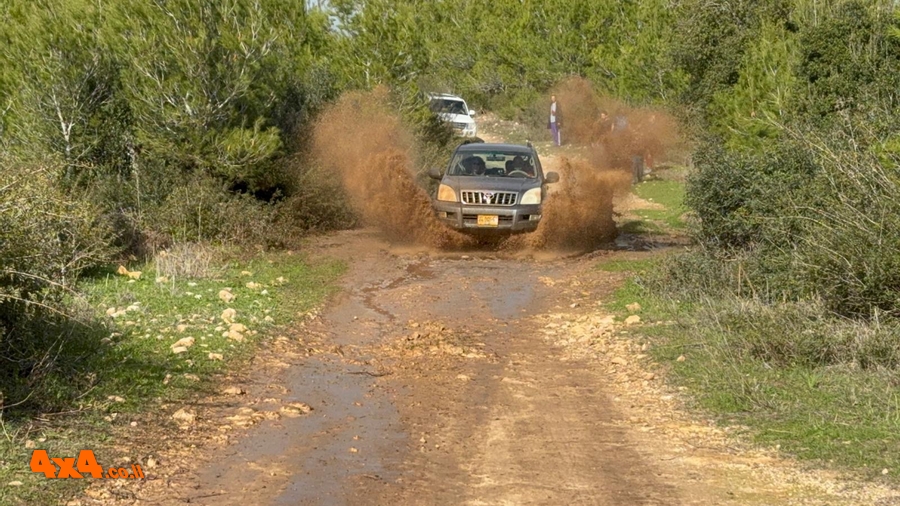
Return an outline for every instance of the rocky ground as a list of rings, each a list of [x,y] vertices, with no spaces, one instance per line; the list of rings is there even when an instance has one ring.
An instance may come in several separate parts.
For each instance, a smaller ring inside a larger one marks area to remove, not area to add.
[[[374,231],[362,230],[320,239],[314,247],[317,254],[344,258],[351,264],[340,295],[285,335],[271,340],[244,375],[227,378],[221,395],[159,414],[165,430],[122,438],[122,454],[136,454],[147,470],[147,481],[98,481],[75,504],[663,504],[892,504],[900,502],[896,493],[801,467],[770,449],[752,449],[728,434],[740,427],[720,427],[687,412],[682,392],[669,388],[664,381],[666,364],[653,363],[640,336],[642,327],[667,323],[642,321],[639,304],[630,305],[631,316],[617,321],[603,306],[625,275],[596,269],[599,262],[647,257],[661,252],[610,248],[581,256],[537,259],[519,255],[512,259],[492,252],[446,253],[397,249],[383,242]]]

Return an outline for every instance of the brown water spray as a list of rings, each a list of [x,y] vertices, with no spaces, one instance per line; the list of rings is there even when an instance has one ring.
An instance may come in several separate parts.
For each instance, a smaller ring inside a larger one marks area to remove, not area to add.
[[[632,108],[614,99],[597,94],[586,79],[572,78],[559,84],[553,91],[562,107],[565,142],[581,149],[581,153],[569,158],[542,153],[546,171],[557,171],[561,178],[546,200],[541,223],[534,233],[512,237],[500,244],[500,249],[508,252],[533,250],[582,251],[595,248],[616,238],[616,227],[613,217],[613,202],[617,193],[627,191],[632,179],[631,167],[636,157],[651,166],[665,159],[667,152],[678,143],[677,123],[662,111],[649,108]],[[416,147],[414,136],[390,106],[386,89],[368,92],[349,92],[321,114],[314,133],[313,152],[320,165],[340,178],[351,204],[363,223],[379,228],[391,241],[452,250],[477,246],[478,242],[441,224],[433,214],[429,194],[416,182],[413,152]]]
[[[451,249],[462,247],[472,242],[468,237],[446,228],[438,222],[432,211],[430,199],[426,191],[416,183],[414,163],[411,153],[415,145],[414,138],[397,114],[390,109],[386,89],[377,89],[370,92],[352,92],[344,95],[319,117],[313,139],[313,152],[320,165],[340,178],[351,204],[363,223],[379,228],[390,240],[400,243],[415,244]]]
[[[633,180],[633,164],[638,161],[649,169],[666,159],[670,150],[680,144],[676,121],[663,110],[651,108],[633,108],[615,99],[596,93],[588,80],[575,77],[559,83],[550,93],[556,95],[562,111],[562,128],[565,143],[580,150],[577,156],[565,157],[543,156],[545,169],[559,172],[561,179],[545,203],[541,224],[533,234],[513,238],[504,245],[506,250],[529,249],[567,251],[582,251],[595,248],[614,239],[618,235],[614,218],[614,198],[627,191]]]

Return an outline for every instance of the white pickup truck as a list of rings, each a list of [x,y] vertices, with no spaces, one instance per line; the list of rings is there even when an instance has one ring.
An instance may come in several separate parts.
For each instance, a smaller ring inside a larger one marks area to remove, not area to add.
[[[450,124],[458,134],[463,137],[476,137],[477,133],[477,128],[474,119],[475,111],[469,109],[465,101],[461,98],[457,96],[448,94],[429,94],[430,109],[444,121]]]

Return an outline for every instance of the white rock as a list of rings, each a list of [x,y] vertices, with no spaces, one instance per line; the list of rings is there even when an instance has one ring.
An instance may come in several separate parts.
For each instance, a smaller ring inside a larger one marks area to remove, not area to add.
[[[233,323],[236,317],[236,311],[232,308],[226,308],[221,314],[220,318],[227,324]]]
[[[196,419],[196,414],[182,408],[175,412],[172,416],[173,419],[178,422],[184,424],[193,424]]]
[[[190,348],[195,342],[194,337],[186,337],[181,339],[180,339],[171,345],[170,347],[174,349],[179,347]]]
[[[280,408],[281,413],[287,416],[299,416],[310,412],[314,409],[307,404],[300,402],[293,402],[285,405]]]

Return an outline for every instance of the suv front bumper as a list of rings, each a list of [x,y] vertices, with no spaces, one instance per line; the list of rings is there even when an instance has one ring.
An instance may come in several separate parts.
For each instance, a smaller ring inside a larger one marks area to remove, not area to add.
[[[489,233],[493,231],[502,232],[526,232],[535,230],[540,222],[541,214],[541,205],[491,206],[480,206],[462,205],[458,202],[433,201],[433,207],[439,221],[457,230]],[[478,215],[485,216],[497,216],[497,226],[486,226],[478,224]]]
[[[477,129],[474,125],[470,127],[458,128],[460,127],[454,127],[456,134],[462,137],[468,137],[466,138],[476,137],[477,133]]]

